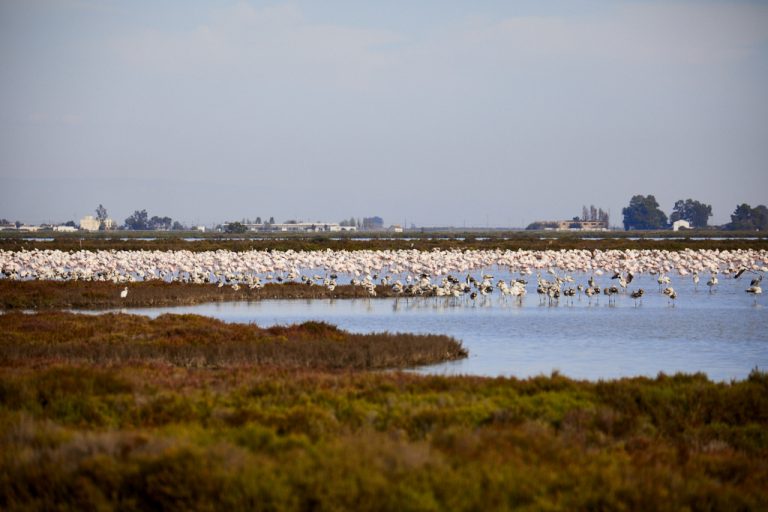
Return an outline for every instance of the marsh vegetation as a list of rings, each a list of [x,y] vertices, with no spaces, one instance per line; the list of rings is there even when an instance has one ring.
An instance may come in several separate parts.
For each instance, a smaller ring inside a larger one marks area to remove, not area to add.
[[[428,377],[398,373],[319,372],[311,370],[185,368],[166,364],[97,365],[28,363],[0,367],[0,504],[3,510],[97,509],[140,510],[167,508],[178,510],[250,509],[271,510],[681,510],[760,510],[768,506],[768,376],[757,371],[740,383],[714,384],[702,375],[681,375],[599,382],[576,382],[555,374],[526,380],[461,377]]]
[[[0,316],[0,366],[67,364],[116,365],[139,362],[186,367],[202,367],[206,368],[259,367],[332,369],[356,370],[411,367],[467,357],[467,352],[458,341],[447,336],[379,333],[367,334],[350,334],[323,322],[307,322],[298,325],[273,327],[262,329],[253,324],[228,324],[218,320],[195,315],[162,315],[156,319],[126,314],[83,315],[60,312],[29,314],[14,312]]]

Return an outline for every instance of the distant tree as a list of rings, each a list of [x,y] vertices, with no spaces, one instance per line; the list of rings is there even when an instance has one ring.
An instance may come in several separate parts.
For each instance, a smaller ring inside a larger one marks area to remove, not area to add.
[[[101,204],[99,204],[95,211],[96,215],[96,219],[100,221],[100,223],[104,223],[107,219],[108,218],[108,214],[106,208]]]
[[[711,205],[704,204],[698,201],[688,199],[684,201],[682,200],[676,201],[669,219],[671,223],[680,220],[685,220],[689,222],[692,227],[701,228],[706,227],[708,223],[708,218],[713,215]]]
[[[21,221],[17,220],[14,224],[17,229],[21,227],[24,224]]]
[[[4,218],[0,219],[0,225],[9,225],[12,223],[7,219]]]
[[[175,231],[182,231],[187,229],[186,226],[185,226],[178,221],[174,221],[172,226],[171,229]]]
[[[753,209],[753,213],[754,225],[757,230],[764,231],[768,230],[768,208],[764,205],[759,205]]]
[[[149,220],[148,225],[149,229],[156,230],[169,230],[172,225],[172,219],[169,217],[164,217],[154,216]]]
[[[125,227],[130,230],[146,230],[150,229],[147,212],[145,209],[140,211],[136,210],[132,215],[125,219]]]
[[[594,205],[590,205],[590,210],[589,219],[590,221],[594,221],[598,220],[597,217],[597,210],[595,206]]]
[[[262,224],[262,221],[260,216],[257,216],[255,220],[255,224]]]
[[[271,225],[275,224],[275,222],[274,217],[270,216],[268,224],[269,223]]]
[[[290,219],[285,221],[285,224],[297,224],[298,222],[299,221],[292,219]]]
[[[725,227],[730,230],[743,230],[747,231],[762,230],[760,231],[768,230],[768,208],[764,205],[759,205],[754,208],[745,203],[738,206],[731,216],[731,222]]]
[[[653,195],[644,196],[640,195],[635,195],[631,199],[628,207],[623,208],[622,212],[623,216],[623,222],[625,230],[633,229],[638,230],[663,229],[667,226],[667,216],[659,207],[658,203]]]
[[[77,227],[77,224],[72,220],[70,220],[63,224],[64,226]]]
[[[558,223],[554,222],[544,222],[538,221],[529,224],[526,228],[526,230],[543,230],[549,228],[553,229],[558,227]]]
[[[240,222],[234,222],[226,225],[225,231],[229,233],[244,233],[247,231],[247,227]]]
[[[582,214],[581,219],[582,221],[586,221],[589,220],[589,213],[587,208],[586,205],[583,205],[582,208]]]
[[[731,222],[726,226],[731,230],[753,230],[752,207],[748,204],[744,203],[737,206],[734,212],[731,216]]]

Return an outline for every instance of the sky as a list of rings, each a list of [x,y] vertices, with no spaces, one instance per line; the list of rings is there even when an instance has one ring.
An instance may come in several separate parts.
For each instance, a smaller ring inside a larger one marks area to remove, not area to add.
[[[72,0],[0,0],[0,217],[32,223],[76,221],[102,204],[120,224],[136,209],[195,225],[272,216],[277,220],[331,221],[378,215],[386,222],[422,226],[524,226],[536,220],[570,219],[591,203],[611,212],[612,224],[621,224],[621,210],[635,194],[653,194],[669,215],[675,200],[691,198],[713,205],[712,224],[726,223],[738,203],[768,204],[768,1],[473,1],[439,0],[245,2]]]

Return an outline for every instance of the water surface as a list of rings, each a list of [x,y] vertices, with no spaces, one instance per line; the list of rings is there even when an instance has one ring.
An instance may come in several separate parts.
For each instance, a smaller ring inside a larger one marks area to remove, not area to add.
[[[132,309],[128,312],[153,316],[165,313],[195,313],[232,322],[253,322],[261,326],[321,320],[351,331],[363,333],[380,331],[448,334],[461,340],[471,353],[469,359],[417,369],[421,373],[497,375],[525,377],[558,370],[567,376],[594,380],[638,375],[655,376],[660,372],[705,372],[714,380],[744,379],[754,367],[768,369],[768,310],[765,296],[756,301],[743,292],[748,282],[723,278],[715,293],[708,293],[704,275],[697,291],[687,278],[672,281],[680,296],[674,305],[661,294],[653,276],[638,276],[629,289],[644,287],[647,295],[637,304],[627,295],[620,296],[614,304],[609,304],[605,296],[589,301],[585,296],[567,303],[563,298],[556,307],[541,303],[530,283],[522,305],[511,299],[501,300],[498,294],[474,301],[437,298],[330,300],[267,300],[256,302],[220,303],[178,307]],[[611,281],[603,277],[604,285]]]

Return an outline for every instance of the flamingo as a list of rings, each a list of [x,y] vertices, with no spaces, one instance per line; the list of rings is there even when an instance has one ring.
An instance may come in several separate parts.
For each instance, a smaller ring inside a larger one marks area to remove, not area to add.
[[[754,299],[754,303],[756,306],[757,301],[757,297],[762,294],[762,290],[760,286],[758,285],[754,285],[744,291],[747,293],[753,295]]]

